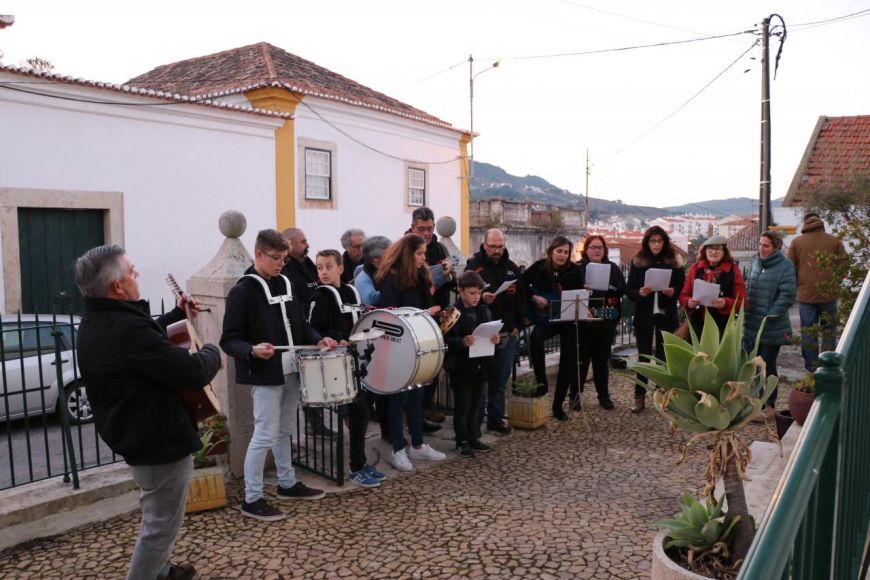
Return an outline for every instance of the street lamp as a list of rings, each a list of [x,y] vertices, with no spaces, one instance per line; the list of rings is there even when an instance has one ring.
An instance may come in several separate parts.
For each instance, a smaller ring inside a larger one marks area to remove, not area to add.
[[[470,153],[468,173],[469,189],[472,180],[474,179],[473,171],[474,153],[474,119],[473,115],[474,79],[480,75],[499,66],[500,62],[496,61],[486,68],[475,74],[473,72],[473,57],[471,54],[468,59],[469,63],[469,93],[470,115]]]

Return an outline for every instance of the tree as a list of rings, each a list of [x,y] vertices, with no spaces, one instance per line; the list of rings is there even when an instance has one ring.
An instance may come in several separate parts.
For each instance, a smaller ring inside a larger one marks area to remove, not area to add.
[[[36,56],[25,60],[25,64],[31,69],[37,72],[44,73],[49,73],[55,68],[53,64],[49,61],[40,57]]]

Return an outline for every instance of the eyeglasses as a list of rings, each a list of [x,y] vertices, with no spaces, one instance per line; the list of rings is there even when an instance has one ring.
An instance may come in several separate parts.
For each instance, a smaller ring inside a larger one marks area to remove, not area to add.
[[[411,229],[415,232],[424,233],[430,233],[434,232],[434,226],[426,227],[418,226],[416,226]]]
[[[363,248],[363,244],[352,244],[348,247],[350,248],[358,250]]]
[[[492,250],[501,250],[505,249],[505,245],[497,245],[485,243],[487,244],[483,244],[488,248]]]
[[[707,246],[704,248],[708,251],[722,252],[724,251],[723,247],[719,246]]]
[[[270,254],[266,252],[262,252],[262,254],[272,259],[273,261],[285,263],[285,264],[290,260],[289,256],[275,256]]]

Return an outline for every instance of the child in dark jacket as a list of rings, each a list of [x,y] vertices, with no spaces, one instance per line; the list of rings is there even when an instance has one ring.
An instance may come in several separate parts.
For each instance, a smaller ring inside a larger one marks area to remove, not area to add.
[[[486,379],[485,369],[490,357],[469,358],[469,347],[474,344],[475,338],[472,334],[475,328],[483,323],[491,321],[491,317],[488,307],[480,301],[484,286],[484,282],[480,275],[473,271],[466,271],[457,282],[459,297],[454,305],[460,311],[460,317],[454,326],[445,335],[448,351],[445,366],[449,374],[450,384],[454,394],[454,427],[456,438],[456,446],[462,457],[472,457],[475,451],[486,452],[491,448],[478,439],[477,410],[480,404],[482,389]],[[496,334],[491,337],[492,344],[498,344],[500,335]]]
[[[352,313],[343,311],[342,304],[359,304],[360,300],[358,294],[353,286],[341,282],[343,263],[341,254],[336,250],[324,250],[317,253],[316,264],[320,285],[314,290],[309,313],[309,324],[325,336],[330,337],[346,345],[355,321]],[[339,415],[347,418],[349,425],[349,440],[350,480],[364,487],[377,487],[386,476],[367,463],[364,447],[369,415],[368,405],[364,392],[359,391],[353,401],[339,407]]]

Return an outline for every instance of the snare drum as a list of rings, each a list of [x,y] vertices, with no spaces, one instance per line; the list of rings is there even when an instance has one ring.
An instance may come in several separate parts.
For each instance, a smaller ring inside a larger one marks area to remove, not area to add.
[[[347,351],[347,347],[341,346],[333,350],[323,351],[315,349],[297,351],[296,357],[301,379],[300,397],[303,405],[314,407],[328,407],[352,402],[357,394],[358,390],[353,378],[353,358]]]
[[[416,388],[433,380],[441,369],[446,348],[443,337],[438,325],[426,311],[410,307],[402,307],[388,310],[374,310],[363,315],[354,326],[353,333],[361,332],[374,328],[384,331],[383,335],[373,341],[375,347],[371,361],[366,365],[367,374],[361,381],[365,388],[377,394],[391,394],[404,390]]]

